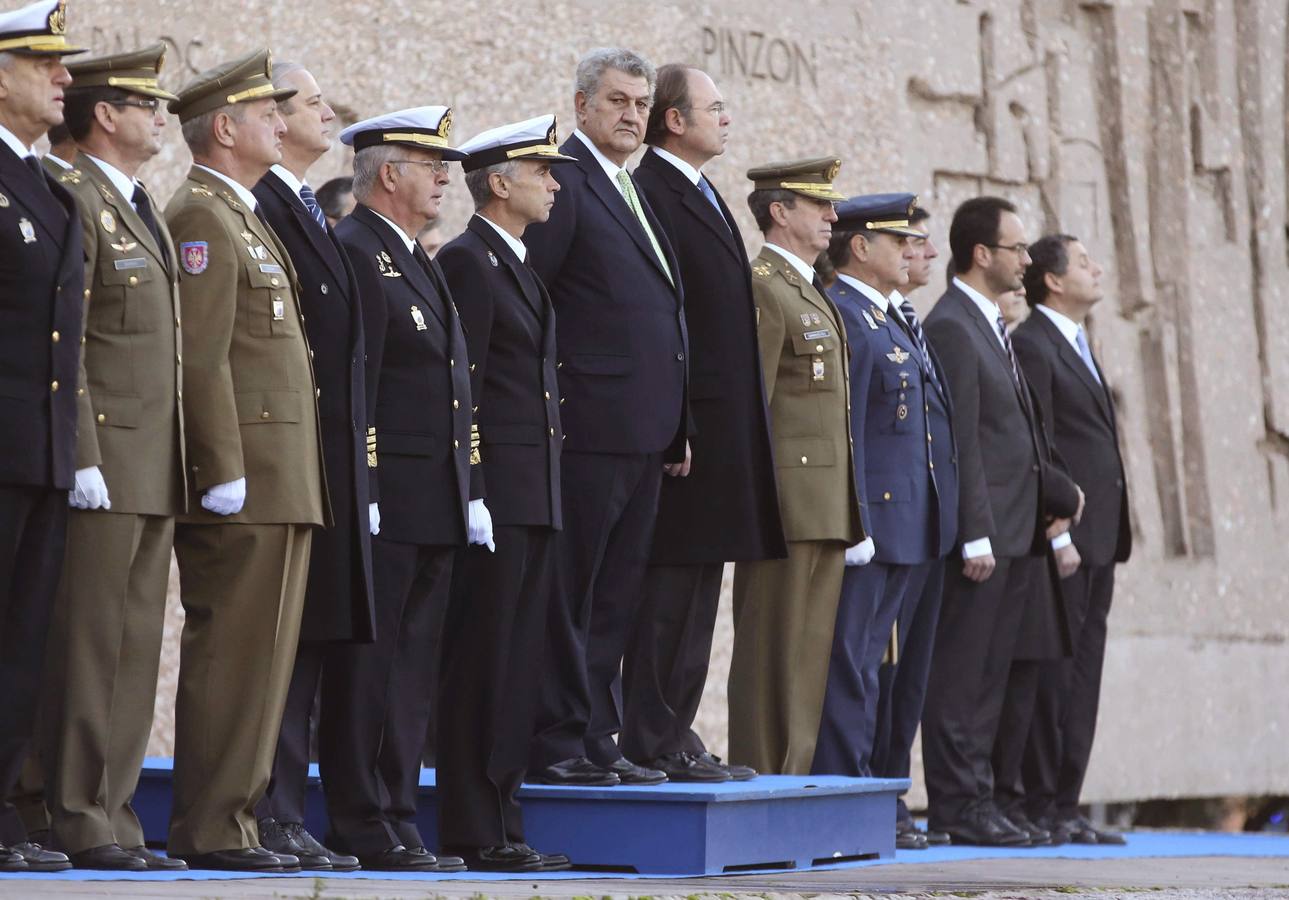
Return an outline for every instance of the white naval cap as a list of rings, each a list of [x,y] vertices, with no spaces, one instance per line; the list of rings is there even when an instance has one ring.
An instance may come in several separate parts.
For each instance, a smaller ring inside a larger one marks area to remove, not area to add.
[[[452,122],[452,108],[444,106],[421,106],[397,111],[366,119],[344,129],[339,136],[341,141],[359,151],[370,147],[397,144],[423,149],[440,151],[444,160],[464,160],[467,154],[448,146]]]
[[[40,0],[14,11],[0,13],[0,52],[13,52],[44,55],[70,55],[84,52],[88,49],[69,45],[66,40],[66,0]]]
[[[459,149],[470,156],[463,164],[463,170],[470,171],[516,159],[544,160],[553,163],[576,161],[575,157],[560,153],[557,144],[557,124],[555,114],[548,114],[523,121],[495,127],[479,134],[462,144]]]

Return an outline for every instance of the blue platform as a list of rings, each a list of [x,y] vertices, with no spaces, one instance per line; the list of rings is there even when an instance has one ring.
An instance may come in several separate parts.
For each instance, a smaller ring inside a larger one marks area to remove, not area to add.
[[[761,776],[751,781],[712,785],[672,784],[603,788],[526,785],[520,792],[527,841],[538,848],[568,854],[577,868],[643,874],[696,875],[771,869],[787,870],[837,862],[894,858],[895,797],[909,785],[906,780],[833,777]],[[149,842],[164,843],[170,807],[171,759],[148,758],[133,803]],[[422,769],[418,826],[429,847],[437,846],[437,801],[434,769]],[[327,824],[316,766],[310,772],[306,827],[320,837],[326,834]]]

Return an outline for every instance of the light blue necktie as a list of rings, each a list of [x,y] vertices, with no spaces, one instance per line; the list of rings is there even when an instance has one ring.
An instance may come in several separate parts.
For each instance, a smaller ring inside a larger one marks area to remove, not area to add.
[[[1099,385],[1101,383],[1101,379],[1097,369],[1087,341],[1083,327],[1079,326],[1076,332],[1076,343],[1079,354],[1090,372]]]
[[[728,230],[729,224],[725,217],[723,212],[713,190],[705,177],[700,174],[697,184],[699,190],[712,206],[716,210],[717,214],[726,225]]]
[[[306,209],[322,229],[325,232],[327,228],[327,224],[325,215],[317,201],[315,193],[310,186],[302,183],[300,191],[300,197],[302,202]]]

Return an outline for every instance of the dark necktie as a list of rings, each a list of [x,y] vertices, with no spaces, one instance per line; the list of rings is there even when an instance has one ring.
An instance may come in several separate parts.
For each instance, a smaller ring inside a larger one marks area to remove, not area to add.
[[[729,225],[721,209],[718,201],[713,190],[705,177],[700,175],[697,184],[698,189],[711,205],[728,229]]]
[[[44,169],[39,160],[33,155],[24,157],[24,161],[35,177],[40,187],[48,193],[52,193],[49,188],[46,178],[46,174]]]
[[[139,217],[145,225],[157,244],[158,248],[163,248],[161,236],[148,195],[141,185],[136,183],[134,189],[131,200]]]
[[[317,201],[316,196],[312,188],[306,184],[302,184],[299,196],[304,206],[309,213],[322,230],[326,233],[327,227],[326,216]]]
[[[1019,390],[1021,384],[1019,372],[1013,347],[1006,329],[1006,323],[1000,311],[996,318],[996,326],[1007,355],[1011,368],[1014,380]]]
[[[924,333],[911,302],[905,297],[899,305],[899,309],[912,337],[920,349],[924,362],[924,367],[929,379],[937,388],[942,390]]]

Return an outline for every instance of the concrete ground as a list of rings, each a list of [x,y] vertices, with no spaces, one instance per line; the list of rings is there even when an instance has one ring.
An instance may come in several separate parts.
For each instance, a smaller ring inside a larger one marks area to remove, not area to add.
[[[294,900],[394,900],[493,897],[518,898],[678,898],[682,900],[726,900],[731,897],[808,898],[877,895],[920,897],[960,897],[982,900],[1033,898],[1106,900],[1145,893],[1161,900],[1227,900],[1289,900],[1289,858],[1145,858],[1110,860],[1026,859],[976,860],[934,864],[897,864],[847,870],[776,875],[754,875],[674,880],[633,879],[625,880],[588,879],[552,881],[439,881],[273,878],[219,881],[103,882],[0,878],[0,898],[48,897],[63,900],[109,897],[132,898],[248,898]]]

